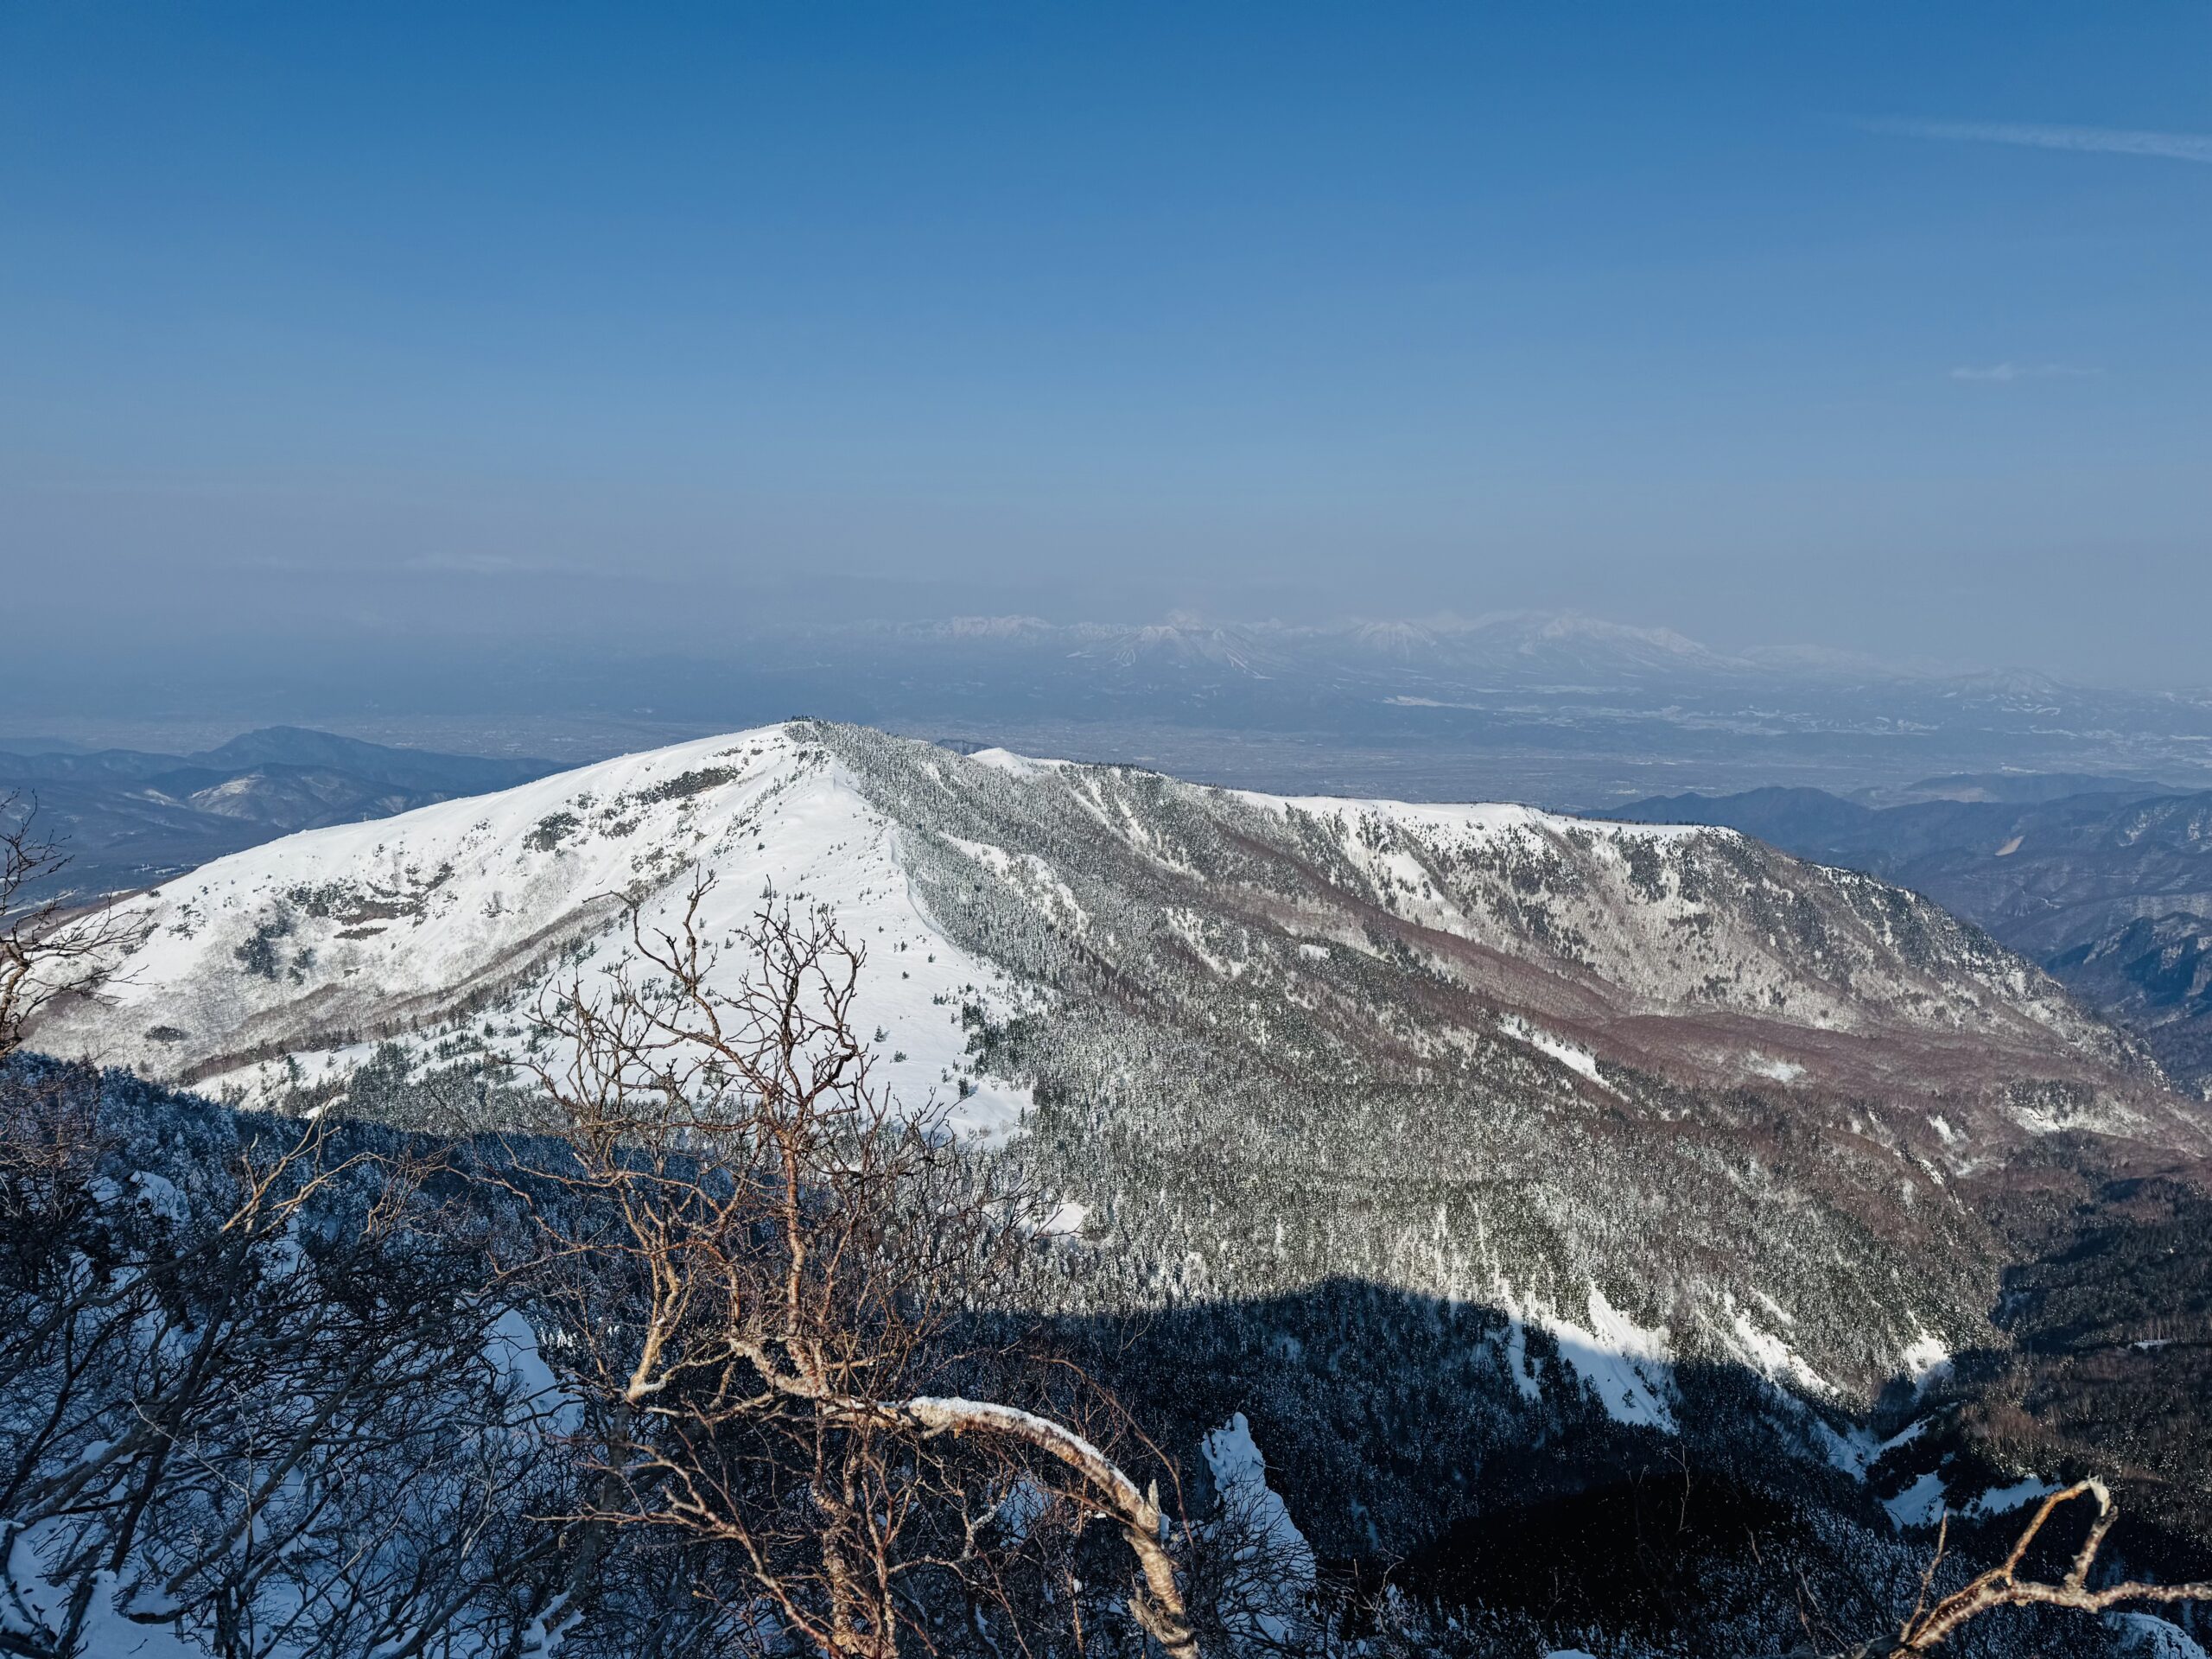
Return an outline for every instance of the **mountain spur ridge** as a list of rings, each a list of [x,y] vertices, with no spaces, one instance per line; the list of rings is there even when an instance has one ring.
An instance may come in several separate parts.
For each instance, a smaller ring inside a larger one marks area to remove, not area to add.
[[[1480,1459],[1572,1422],[1672,1435],[1685,1421],[1680,1367],[1704,1358],[1758,1374],[1808,1464],[1858,1481],[1885,1455],[1866,1413],[1961,1349],[2002,1342],[1989,1320],[2005,1251],[1975,1193],[2062,1145],[2167,1165],[2203,1155],[2208,1128],[2137,1043],[2082,1010],[2046,975],[1927,900],[1862,874],[1800,862],[1727,829],[1586,822],[1514,806],[1281,798],[1188,785],[1147,771],[953,751],[857,728],[802,721],[633,755],[378,822],[308,832],[219,861],[126,901],[132,937],[109,995],[52,1011],[35,1042],[249,1103],[336,1102],[377,1071],[504,1066],[534,1042],[529,1012],[549,984],[610,967],[626,941],[626,913],[666,919],[708,872],[702,932],[730,939],[761,906],[825,906],[866,956],[858,1000],[881,1083],[1030,1168],[1060,1203],[1074,1309],[1254,1303],[1354,1281],[1464,1311],[1467,1399],[1433,1457]],[[1287,1334],[1242,1358],[1258,1400],[1319,1389],[1323,1358]],[[1435,1525],[1411,1496],[1376,1488],[1355,1504],[1363,1537],[1315,1541],[1410,1548]],[[1272,1457],[1301,1431],[1262,1406]]]

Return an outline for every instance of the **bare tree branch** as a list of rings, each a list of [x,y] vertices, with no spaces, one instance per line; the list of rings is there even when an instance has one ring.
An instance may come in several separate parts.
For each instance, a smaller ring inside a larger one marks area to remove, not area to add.
[[[1097,1439],[1058,1414],[1100,1408],[1095,1391],[1052,1390],[1052,1371],[973,1338],[1044,1248],[1036,1205],[953,1143],[934,1109],[909,1111],[874,1085],[855,1010],[861,957],[826,916],[762,912],[740,940],[747,971],[725,990],[699,919],[710,879],[700,880],[678,917],[656,927],[632,910],[628,958],[596,987],[576,979],[542,1005],[531,1069],[550,1114],[544,1141],[514,1141],[514,1190],[536,1223],[531,1244],[505,1265],[565,1317],[570,1367],[598,1405],[599,1497],[571,1521],[590,1529],[656,1527],[728,1548],[760,1611],[828,1655],[892,1659],[904,1634],[931,1646],[931,1597],[995,1606],[1020,1646],[1011,1580],[1050,1578],[1053,1536],[1071,1541],[1094,1515],[1110,1519],[1136,1561],[1126,1605],[1137,1626],[1179,1659],[1197,1651],[1157,1497],[1134,1481]],[[1022,1405],[944,1385],[992,1379],[1032,1396]],[[1020,1526],[1007,1523],[1014,1491],[1032,1492]]]
[[[0,1061],[22,1046],[28,1026],[41,1010],[61,998],[96,995],[115,973],[118,954],[130,931],[110,904],[70,908],[58,896],[29,904],[29,889],[59,874],[70,861],[57,842],[44,837],[37,828],[37,802],[16,791],[0,798]]]
[[[2131,1580],[2094,1590],[2088,1582],[2102,1546],[2120,1513],[2103,1482],[2091,1478],[2045,1497],[2002,1562],[1954,1592],[1931,1603],[1932,1582],[1948,1538],[1948,1519],[1916,1605],[1887,1651],[1890,1659],[1906,1659],[1934,1650],[1973,1620],[1998,1608],[2047,1605],[2099,1613],[2126,1605],[2212,1601],[2212,1582],[2161,1586]],[[2085,1497],[2094,1500],[2096,1516],[2063,1579],[2048,1582],[2019,1576],[2025,1557],[2050,1517],[2062,1505]],[[1864,1651],[1881,1652],[1880,1643]]]

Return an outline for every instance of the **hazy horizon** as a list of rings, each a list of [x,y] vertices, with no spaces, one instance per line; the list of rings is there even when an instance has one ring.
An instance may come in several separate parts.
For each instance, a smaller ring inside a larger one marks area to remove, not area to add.
[[[810,606],[803,620],[698,615],[635,643],[613,634],[467,637],[458,631],[359,629],[341,638],[270,636],[238,647],[146,658],[121,652],[96,676],[80,671],[78,639],[20,639],[0,661],[0,751],[43,742],[183,753],[262,727],[298,725],[410,747],[576,760],[807,715],[915,732],[1036,734],[1060,720],[1137,718],[1127,702],[1079,714],[1089,692],[1042,691],[1037,679],[1069,677],[1139,697],[1156,717],[1232,732],[1243,716],[1215,698],[1306,672],[1303,657],[1374,626],[1428,637],[1449,679],[1459,643],[1558,632],[1560,650],[1589,652],[1598,682],[1656,700],[1760,697],[1759,687],[1808,710],[1824,704],[1830,676],[1871,698],[1851,721],[1928,717],[1918,700],[1953,686],[2050,683],[2090,699],[2120,697],[2139,723],[2163,703],[2190,729],[2212,716],[2212,685],[2070,679],[2027,664],[1873,654],[1799,639],[1723,645],[1685,629],[1572,611],[1237,618],[1178,609],[1151,615],[1039,617],[1034,613],[972,611],[948,615],[830,613]],[[1116,644],[1177,632],[1257,649],[1259,662],[1192,665],[1181,689],[1115,664]],[[1370,698],[1426,690],[1425,668],[1382,648],[1370,655]],[[1633,692],[1645,645],[1656,661],[1681,664],[1676,684]],[[1090,758],[1145,758],[1123,739],[1070,742]],[[931,663],[952,669],[962,694],[950,701],[929,691]],[[1513,674],[1540,702],[1557,702],[1537,675]],[[1440,741],[1447,749],[1481,748],[1486,740],[1465,732]],[[1993,732],[1989,766],[2014,765]],[[1728,690],[1738,667],[1763,677]],[[1355,684],[1324,695],[1359,702]],[[2195,764],[2168,766],[2170,777],[2194,776]]]

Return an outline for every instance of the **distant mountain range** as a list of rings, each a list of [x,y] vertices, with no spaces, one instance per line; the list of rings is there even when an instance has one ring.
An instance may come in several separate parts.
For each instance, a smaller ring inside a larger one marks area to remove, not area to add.
[[[1611,810],[1619,819],[1728,825],[1798,856],[1866,871],[1925,894],[2038,962],[2083,999],[2140,1033],[2177,1081],[2199,1092],[2212,1092],[2212,791],[2177,793],[2145,784],[2069,779],[2070,792],[2050,798],[2062,780],[1998,778],[1929,780],[1923,791],[1951,787],[1955,796],[1876,808],[1813,788],[1770,788],[1716,798],[1693,794],[1648,798]]]
[[[71,861],[47,891],[89,894],[149,886],[199,864],[296,830],[383,817],[442,800],[503,788],[554,770],[548,761],[478,758],[393,747],[298,728],[277,727],[250,732],[211,750],[181,755],[118,749],[0,745],[0,798],[15,795],[16,812],[35,805],[40,835],[61,842]]]
[[[828,621],[758,632],[721,664],[639,659],[622,670],[630,691],[678,721],[725,721],[733,709],[813,714],[924,735],[1104,760],[1138,760],[1189,778],[1249,787],[1441,799],[1518,798],[1556,805],[1630,799],[1691,784],[1709,790],[1793,782],[1847,791],[1942,774],[2027,771],[2160,778],[2212,788],[2212,694],[2148,693],[2071,685],[2040,674],[1902,664],[1821,649],[1717,651],[1670,630],[1629,626],[1582,615],[1515,613],[1465,620],[1215,624],[1182,615],[1141,626],[1002,615],[906,622]]]
[[[493,732],[513,749],[575,764],[801,715],[963,744],[1145,765],[1190,779],[1291,793],[1338,793],[1429,800],[1517,799],[1562,809],[1605,805],[1694,788],[1713,793],[1774,785],[1889,791],[1932,776],[2029,772],[2160,779],[2177,789],[2212,788],[2212,690],[2150,692],[2075,685],[2032,672],[1895,663],[1817,648],[1718,650],[1677,632],[1573,614],[1511,613],[1474,618],[1222,623],[1178,615],[1141,625],[1000,614],[877,621],[833,614],[791,622],[733,617],[714,647],[517,649],[375,680],[378,738],[433,748],[470,748]],[[88,736],[89,705],[54,715],[61,686],[9,685],[16,724]],[[281,704],[283,718],[354,731],[362,696],[335,681],[312,702]],[[280,710],[226,683],[195,698],[200,714],[233,707],[257,723]],[[104,705],[127,709],[120,688],[106,689]],[[133,737],[145,747],[188,747]]]

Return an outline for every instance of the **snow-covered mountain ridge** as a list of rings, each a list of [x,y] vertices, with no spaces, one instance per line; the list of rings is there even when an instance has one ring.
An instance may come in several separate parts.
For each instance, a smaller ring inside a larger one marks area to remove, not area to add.
[[[824,750],[774,728],[620,758],[506,791],[385,820],[302,834],[208,865],[129,903],[139,935],[106,1007],[69,1010],[40,1039],[216,1092],[264,1096],[294,1061],[311,1077],[344,1073],[387,1039],[424,1051],[472,1037],[503,1044],[554,976],[610,961],[620,941],[608,930],[632,900],[655,914],[683,894],[694,871],[712,870],[719,882],[705,924],[719,938],[777,900],[828,906],[868,956],[864,996],[868,1014],[900,1034],[881,1062],[885,1082],[917,1099],[944,1093],[963,1052],[957,1006],[1001,976],[949,943],[920,911],[897,856],[898,829],[869,807],[848,772]],[[969,1128],[1001,1128],[1019,1111],[1014,1093],[988,1090],[961,1111]]]
[[[1854,874],[1796,864],[1723,830],[1573,821],[1512,805],[1440,806],[1217,791],[1131,770],[1030,760],[994,750],[968,757],[853,728],[794,724],[676,746],[378,822],[302,834],[212,864],[130,902],[140,937],[110,1004],[65,1011],[41,1040],[214,1090],[245,1087],[271,1058],[341,1070],[386,1037],[427,1044],[519,1018],[559,962],[588,963],[612,946],[607,928],[626,902],[666,906],[703,869],[719,883],[708,925],[724,932],[774,899],[827,906],[869,957],[861,1006],[888,1034],[883,1080],[918,1099],[965,1072],[964,999],[1002,1015],[1044,992],[1054,976],[968,938],[946,912],[1011,907],[1085,956],[1170,951],[1239,1002],[1269,995],[1306,1004],[1338,965],[1413,955],[1434,986],[1497,1003],[1491,1017],[1404,1022],[1410,1050],[1502,1037],[1602,1090],[1601,1062],[1676,1071],[1683,1081],[1952,1088],[1929,1069],[1948,1060],[1986,1076],[1993,1052],[2011,1059],[2008,1080],[2069,1084],[2071,1101],[2013,1107],[2016,1125],[2138,1128],[2155,1090],[2139,1058],[2036,973],[1923,902]],[[969,1127],[1004,1126],[1020,1109],[1021,1090],[980,1078]],[[1101,922],[1137,886],[1172,900]]]
[[[350,1068],[396,1043],[422,1068],[516,1052],[544,987],[613,963],[630,903],[652,921],[712,874],[705,934],[728,939],[763,905],[825,906],[867,955],[858,1007],[883,1083],[1023,1160],[1064,1205],[1073,1309],[1185,1309],[1214,1381],[1174,1408],[1265,1415],[1270,1456],[1359,1494],[1367,1542],[1408,1548],[1435,1522],[1422,1486],[1567,1430],[1688,1435],[1744,1408],[1713,1379],[1754,1377],[1812,1467],[1855,1480],[1868,1459],[1847,1416],[1937,1353],[2001,1340],[1986,1321],[2004,1254],[1972,1192],[2062,1130],[2168,1158],[2203,1149],[2205,1124],[2131,1042],[2083,1012],[2040,972],[1927,901],[1863,875],[1798,862],[1728,830],[1590,823],[1506,805],[1442,806],[1229,792],[1131,769],[956,752],[861,728],[800,721],[635,755],[376,823],[305,833],[212,864],[129,902],[138,938],[109,1000],[56,1010],[34,1040],[239,1096],[345,1090]],[[1336,1445],[1345,1400],[1389,1397],[1412,1377],[1452,1394],[1401,1470]]]

